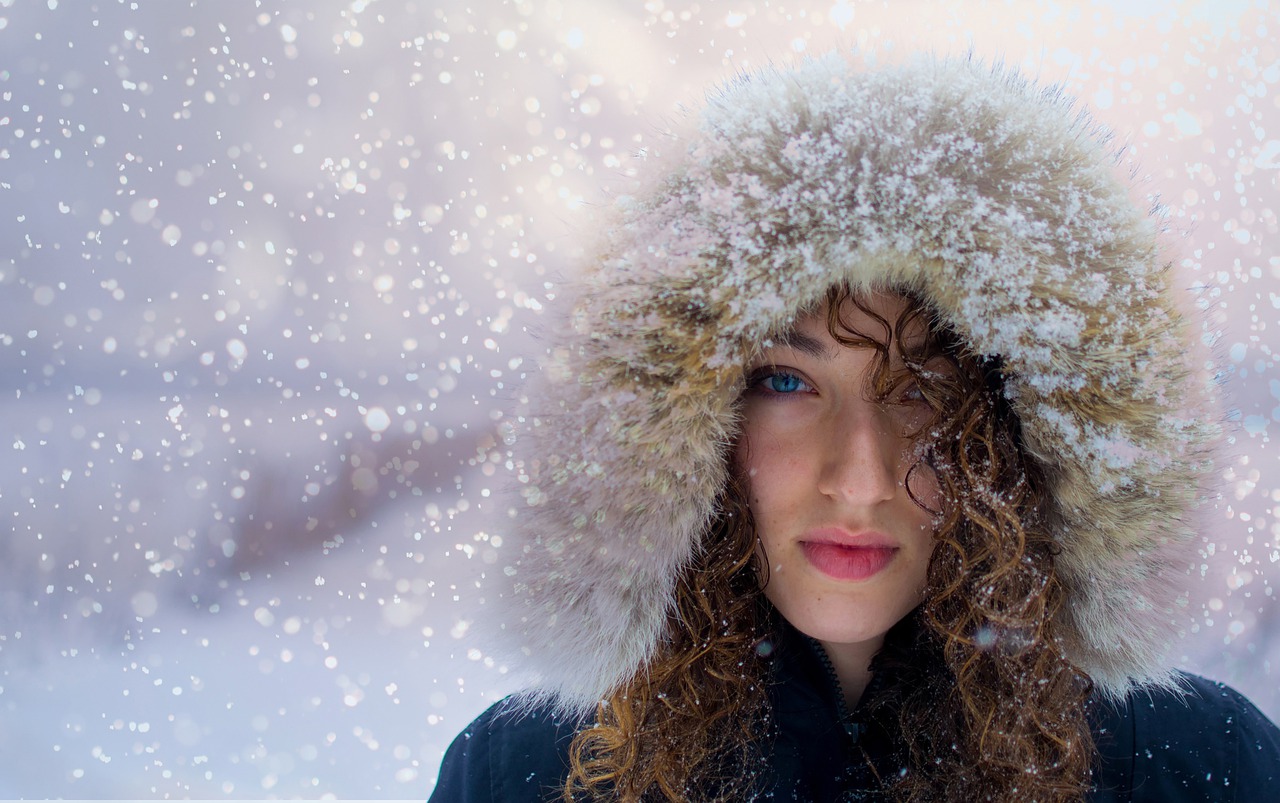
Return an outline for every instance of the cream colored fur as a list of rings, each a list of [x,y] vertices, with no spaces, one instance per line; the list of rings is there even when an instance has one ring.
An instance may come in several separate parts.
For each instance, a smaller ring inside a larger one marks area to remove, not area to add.
[[[1069,657],[1107,692],[1120,695],[1135,683],[1168,682],[1164,652],[1174,634],[1193,534],[1186,518],[1202,490],[1217,429],[1188,356],[1192,336],[1159,239],[1159,217],[1136,205],[1105,134],[1063,94],[971,60],[920,60],[870,71],[835,56],[740,78],[725,87],[642,168],[646,183],[609,209],[600,246],[576,283],[564,289],[541,372],[527,388],[528,405],[515,445],[522,497],[502,554],[511,586],[488,615],[504,623],[506,644],[542,677],[538,697],[584,711],[642,668],[662,636],[676,578],[696,547],[726,479],[726,452],[736,433],[734,407],[748,351],[841,281],[862,288],[904,288],[925,296],[978,353],[1003,357],[1028,448],[1051,477],[1061,577],[1070,595],[1065,620]]]

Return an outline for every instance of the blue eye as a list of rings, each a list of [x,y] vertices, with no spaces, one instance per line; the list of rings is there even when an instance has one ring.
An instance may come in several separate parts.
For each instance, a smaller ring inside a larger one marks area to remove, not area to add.
[[[775,373],[765,378],[765,383],[769,390],[779,393],[791,393],[800,389],[804,383],[797,377],[791,374],[779,373]]]
[[[767,394],[780,395],[792,395],[810,390],[810,386],[802,379],[793,373],[776,369],[756,376],[752,384]]]

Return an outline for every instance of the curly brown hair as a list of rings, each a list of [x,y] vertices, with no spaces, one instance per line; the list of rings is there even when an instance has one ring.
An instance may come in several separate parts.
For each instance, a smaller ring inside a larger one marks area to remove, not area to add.
[[[917,435],[921,447],[906,479],[921,469],[936,474],[942,499],[924,601],[913,617],[921,631],[913,641],[928,645],[942,661],[895,660],[888,640],[876,666],[894,666],[874,705],[896,707],[907,770],[881,790],[896,800],[1079,801],[1088,789],[1094,746],[1086,714],[1092,684],[1087,676],[1064,658],[1054,622],[1065,596],[1054,570],[1055,551],[1044,470],[1020,448],[1020,424],[1006,397],[1000,361],[975,355],[914,296],[893,324],[876,315],[849,287],[835,287],[825,298],[828,331],[843,345],[877,350],[867,389],[881,399],[906,378],[915,380],[935,413]],[[680,578],[665,637],[653,661],[598,707],[597,721],[578,732],[571,747],[571,769],[563,790],[565,800],[737,800],[751,796],[756,738],[769,723],[768,664],[757,649],[769,637],[771,609],[760,590],[767,580],[758,557],[757,538],[742,484],[734,478],[727,487],[699,552]],[[847,300],[884,326],[883,338],[855,331],[841,317]],[[908,347],[902,333],[922,325],[927,338]],[[893,368],[892,351],[901,355],[903,368]],[[936,370],[940,358],[952,369]]]

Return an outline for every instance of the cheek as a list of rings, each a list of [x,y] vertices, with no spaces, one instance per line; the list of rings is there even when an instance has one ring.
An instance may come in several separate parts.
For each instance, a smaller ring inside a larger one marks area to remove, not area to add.
[[[940,513],[942,496],[937,476],[936,471],[921,460],[914,468],[909,468],[905,481],[911,498],[928,509],[931,514]]]
[[[754,512],[758,515],[760,511],[756,509],[762,498],[768,498],[777,494],[788,476],[794,474],[795,466],[789,450],[784,449],[766,439],[749,440],[744,434],[734,451],[733,462],[736,475]]]
[[[805,484],[796,471],[788,471],[785,459],[776,462],[758,454],[745,466],[741,475],[741,487],[755,526],[755,533],[760,545],[770,551],[774,559],[787,535],[804,516],[812,501],[804,491]]]
[[[734,452],[732,469],[743,499],[749,508],[758,527],[761,513],[759,498],[759,491],[762,485],[757,461],[745,445],[739,445]]]
[[[758,448],[754,447],[748,433],[744,432],[735,446],[732,456],[732,470],[758,529],[762,526],[766,506],[761,503],[761,491],[766,491],[769,487],[769,471],[762,463],[762,457]]]
[[[755,473],[750,463],[750,448],[745,434],[738,439],[733,448],[730,458],[730,472],[736,481],[745,501],[750,502],[752,494],[752,480]]]

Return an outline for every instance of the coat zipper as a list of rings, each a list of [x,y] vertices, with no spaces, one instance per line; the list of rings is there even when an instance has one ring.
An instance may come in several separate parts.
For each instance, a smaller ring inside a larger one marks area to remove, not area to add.
[[[837,710],[837,717],[853,745],[857,745],[866,728],[862,724],[854,720],[852,714],[849,710],[843,690],[833,664],[822,645],[815,640],[807,637],[811,647],[817,652],[830,684],[835,691]],[[874,674],[871,681],[868,685],[868,692],[874,680]],[[867,692],[864,690],[864,699]]]

